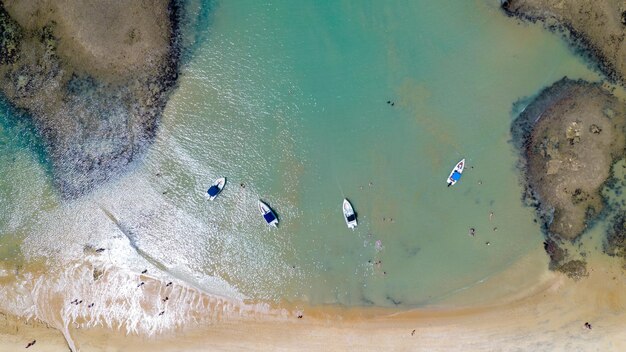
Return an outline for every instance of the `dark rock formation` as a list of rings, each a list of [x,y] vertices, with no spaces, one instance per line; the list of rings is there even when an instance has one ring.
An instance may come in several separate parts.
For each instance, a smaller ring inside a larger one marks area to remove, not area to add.
[[[582,81],[575,81],[564,78],[541,92],[525,107],[514,121],[511,130],[514,144],[521,153],[520,166],[522,170],[525,189],[524,200],[527,205],[535,207],[546,237],[544,248],[550,259],[550,269],[563,272],[569,277],[577,280],[588,275],[583,253],[572,247],[573,241],[592,223],[600,217],[606,206],[609,213],[622,210],[609,202],[602,190],[610,189],[620,195],[622,184],[611,173],[611,167],[626,155],[626,105],[599,85]],[[614,255],[626,255],[626,241],[624,217],[620,216],[605,240],[605,252]]]
[[[612,256],[617,256],[622,257],[626,259],[626,215],[621,214],[615,218],[611,227],[608,229],[606,239],[604,245],[604,252]]]
[[[3,4],[0,2],[0,34],[1,32],[0,41],[0,65],[9,64],[13,63],[17,60],[19,51],[19,46],[22,36],[22,31],[20,27],[9,15],[4,8]]]
[[[623,1],[607,0],[590,1],[586,0],[501,0],[500,5],[507,15],[531,22],[542,21],[548,29],[562,33],[570,43],[582,54],[596,64],[601,71],[612,81],[624,84],[626,77],[626,39],[626,6]]]
[[[589,275],[586,268],[586,262],[581,260],[570,260],[556,268],[556,270],[564,273],[570,278],[575,280],[579,280]]]
[[[114,0],[66,0],[62,1],[42,0],[5,0],[0,10],[0,28],[3,34],[0,43],[0,89],[11,104],[28,114],[44,143],[54,183],[64,197],[73,198],[81,195],[126,169],[131,162],[141,156],[153,139],[169,93],[177,80],[179,58],[178,7],[175,1],[155,0],[147,4],[143,2],[122,2]]]
[[[525,199],[528,204],[536,207],[540,218],[547,233],[556,235],[565,239],[574,239],[586,229],[588,223],[596,218],[604,210],[604,202],[600,192],[610,175],[611,166],[616,159],[623,157],[626,144],[625,126],[626,122],[626,106],[598,84],[563,79],[542,92],[533,100],[513,123],[512,132],[514,143],[521,150],[526,192]]]

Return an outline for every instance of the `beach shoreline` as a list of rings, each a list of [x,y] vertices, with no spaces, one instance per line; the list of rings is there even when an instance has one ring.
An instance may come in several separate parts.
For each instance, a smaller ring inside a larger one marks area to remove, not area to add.
[[[178,329],[150,337],[126,333],[98,326],[88,329],[68,327],[79,351],[104,351],[123,346],[125,351],[139,351],[157,347],[161,351],[202,351],[209,347],[213,350],[226,351],[247,349],[256,350],[327,350],[378,350],[382,348],[397,350],[410,350],[418,346],[428,346],[430,350],[456,350],[463,344],[463,350],[503,350],[526,349],[553,351],[558,350],[571,350],[572,346],[585,350],[592,346],[606,350],[618,350],[626,346],[626,333],[621,329],[626,311],[626,294],[620,289],[626,279],[619,260],[600,255],[589,258],[590,276],[579,281],[572,280],[559,273],[535,269],[546,264],[536,262],[546,258],[539,247],[507,269],[481,284],[462,293],[458,299],[451,298],[437,306],[403,311],[375,308],[307,307],[297,304],[280,306],[288,314],[284,316],[260,315],[240,320],[232,319],[206,324],[188,324]],[[56,351],[68,348],[61,332],[33,320],[28,321],[4,314],[0,326],[0,350],[22,348],[30,341],[37,340],[37,351]],[[485,298],[487,302],[461,305],[464,296],[476,296],[502,286],[511,286],[504,296]],[[584,329],[584,322],[592,324],[593,330]],[[524,281],[519,277],[530,272]],[[303,314],[302,319],[296,316],[297,311]]]

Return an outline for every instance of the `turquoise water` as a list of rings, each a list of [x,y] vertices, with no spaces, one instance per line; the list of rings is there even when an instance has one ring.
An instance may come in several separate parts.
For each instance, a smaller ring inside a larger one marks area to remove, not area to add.
[[[51,192],[44,165],[30,148],[2,145],[2,157],[15,156],[19,162],[0,164],[3,212],[20,219],[0,218],[4,242],[18,232],[23,238],[22,250],[28,259],[51,258],[55,264],[80,257],[85,244],[107,248],[116,265],[139,271],[146,267],[180,278],[211,293],[269,301],[283,300],[333,304],[414,307],[429,304],[491,276],[541,244],[542,239],[531,210],[522,206],[515,152],[509,142],[512,104],[566,75],[573,78],[599,79],[557,36],[507,18],[497,9],[497,1],[231,1],[199,3],[211,12],[198,15],[198,22],[186,29],[195,40],[182,72],[180,83],[167,106],[156,143],[133,170],[88,197],[65,204]],[[274,208],[280,220],[279,229],[268,230],[255,207],[260,197]],[[355,232],[347,230],[340,211],[343,197],[351,199],[360,221]],[[229,179],[224,191],[215,202],[206,203],[202,192],[220,175]],[[466,172],[458,184],[448,189],[444,180],[459,159],[467,158]],[[470,227],[476,228],[476,237],[467,236]]]

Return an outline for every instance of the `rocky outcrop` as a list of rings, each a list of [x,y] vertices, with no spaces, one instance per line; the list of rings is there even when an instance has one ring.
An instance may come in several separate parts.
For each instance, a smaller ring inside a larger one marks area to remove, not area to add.
[[[597,0],[593,1],[585,0],[500,0],[501,6],[508,15],[532,22],[541,21],[551,30],[562,33],[567,39],[578,51],[592,60],[605,75],[612,81],[624,84],[626,80],[626,27],[626,2],[617,0]]]
[[[134,1],[130,2],[110,0],[4,0],[0,13],[0,28],[3,34],[0,44],[0,89],[8,101],[30,118],[45,146],[54,183],[64,197],[77,197],[126,169],[131,162],[141,156],[153,139],[169,93],[177,79],[179,58],[178,27],[178,8],[174,0]]]
[[[612,224],[607,231],[607,236],[604,245],[604,252],[612,256],[617,256],[622,257],[626,259],[626,215],[621,214],[614,219]]]
[[[589,223],[594,221],[604,209],[604,201],[600,191],[610,177],[611,167],[614,161],[624,156],[626,141],[625,129],[626,123],[626,105],[599,85],[580,81],[573,81],[565,78],[543,91],[530,103],[513,123],[512,133],[515,144],[521,151],[527,202],[535,207],[547,233],[565,239],[574,239],[584,231]]]

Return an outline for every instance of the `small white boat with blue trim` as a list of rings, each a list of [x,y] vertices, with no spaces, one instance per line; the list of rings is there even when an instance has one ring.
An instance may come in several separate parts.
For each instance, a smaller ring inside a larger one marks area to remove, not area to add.
[[[462,160],[458,162],[456,166],[454,167],[447,180],[448,187],[449,187],[457,183],[460,179],[462,175],[464,168],[465,163],[465,159],[462,159]]]
[[[346,199],[345,200],[344,198],[342,207],[343,211],[344,218],[346,222],[346,224],[350,229],[354,230],[357,225],[357,222],[356,215],[352,206],[350,202]]]
[[[277,227],[278,223],[278,220],[275,214],[271,208],[266,204],[263,201],[259,200],[258,203],[259,210],[267,224],[271,226]]]
[[[223,178],[218,178],[208,190],[207,189],[206,195],[209,200],[213,200],[217,197],[224,187],[226,182],[226,179],[222,177]]]

